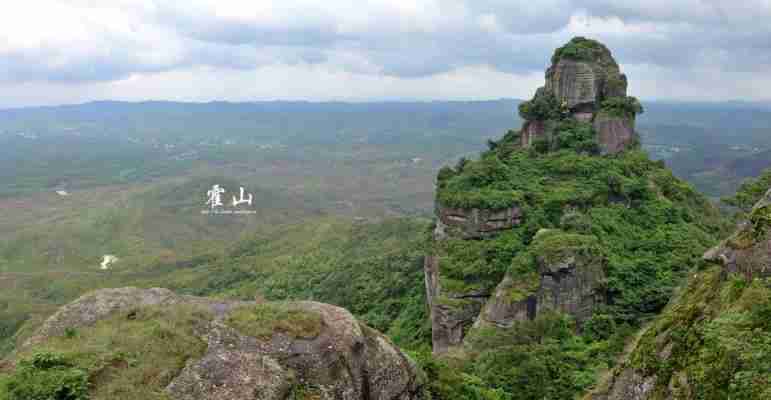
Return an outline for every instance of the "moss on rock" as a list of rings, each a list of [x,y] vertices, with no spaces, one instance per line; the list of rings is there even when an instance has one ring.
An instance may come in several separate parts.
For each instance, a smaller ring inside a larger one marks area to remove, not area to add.
[[[234,328],[243,335],[255,337],[265,340],[270,339],[274,334],[279,333],[298,339],[313,339],[320,334],[323,322],[321,315],[316,312],[295,307],[290,303],[264,303],[260,304],[244,306],[234,309],[225,320],[226,324]]]

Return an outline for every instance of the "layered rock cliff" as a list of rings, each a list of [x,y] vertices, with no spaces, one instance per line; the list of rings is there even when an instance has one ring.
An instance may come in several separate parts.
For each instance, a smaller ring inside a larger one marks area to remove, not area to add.
[[[607,47],[590,39],[576,38],[555,51],[544,86],[538,89],[533,99],[522,104],[519,111],[526,122],[519,131],[510,131],[477,159],[441,169],[437,180],[436,225],[424,265],[426,290],[432,325],[433,350],[437,354],[470,348],[474,338],[498,330],[515,330],[549,313],[568,317],[576,333],[599,312],[599,320],[633,320],[662,309],[682,272],[683,264],[698,258],[712,241],[719,219],[715,209],[689,186],[671,175],[662,163],[654,162],[638,149],[633,119],[643,110],[635,98],[626,96],[627,81]]]
[[[59,310],[31,337],[22,345],[13,359],[17,366],[7,368],[15,379],[7,385],[11,398],[54,398],[46,390],[60,382],[55,399],[80,399],[78,390],[82,389],[93,399],[138,398],[193,400],[226,399],[295,399],[406,400],[422,398],[422,376],[415,364],[384,336],[358,321],[346,309],[315,302],[269,303],[229,301],[178,295],[164,289],[103,289],[86,295]],[[80,388],[78,377],[91,384]]]
[[[516,321],[522,322],[533,320],[539,312],[554,311],[565,313],[574,317],[579,324],[591,317],[593,310],[606,301],[604,292],[606,261],[596,237],[578,234],[568,234],[559,230],[542,230],[537,233],[524,256],[515,261],[515,270],[529,270],[528,266],[519,263],[527,263],[529,258],[533,258],[537,266],[530,280],[513,277],[511,273],[507,274],[487,302],[480,316],[476,321],[475,326],[480,327],[492,324],[499,327],[510,327]]]
[[[635,98],[627,96],[627,79],[612,56],[608,48],[596,41],[578,37],[555,51],[552,62],[545,75],[545,85],[537,90],[533,99],[520,105],[520,113],[525,121],[522,129],[521,142],[522,147],[528,147],[539,141],[552,142],[556,133],[554,120],[563,117],[569,117],[581,122],[591,124],[598,135],[598,142],[602,153],[614,154],[636,144],[638,139],[635,129],[635,115],[643,110]]]

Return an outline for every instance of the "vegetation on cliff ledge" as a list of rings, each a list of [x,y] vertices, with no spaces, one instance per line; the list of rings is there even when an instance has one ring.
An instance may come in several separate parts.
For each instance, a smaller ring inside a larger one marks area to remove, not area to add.
[[[519,113],[522,118],[528,121],[533,121],[537,120],[541,121],[558,119],[562,117],[563,110],[557,98],[551,92],[547,92],[543,89],[539,89],[532,100],[521,102],[518,107]]]
[[[465,160],[454,168],[444,168],[438,177],[437,202],[446,207],[495,209],[516,206],[522,210],[522,224],[485,240],[465,240],[451,236],[435,244],[433,250],[440,260],[442,286],[454,292],[491,292],[508,271],[513,287],[532,288],[532,279],[538,267],[527,255],[559,253],[559,246],[588,247],[600,251],[607,258],[605,294],[609,302],[595,310],[581,334],[574,334],[575,324],[569,317],[557,315],[553,323],[530,321],[508,329],[490,328],[472,335],[474,343],[460,359],[450,358],[429,365],[429,371],[436,369],[434,393],[440,398],[467,399],[568,399],[592,387],[599,373],[611,367],[627,336],[666,305],[675,289],[725,228],[724,221],[716,209],[689,185],[673,176],[663,163],[650,160],[645,153],[634,148],[613,156],[599,156],[591,124],[564,118],[555,122],[551,142],[524,148],[518,146],[518,133],[510,132],[474,161]],[[634,98],[621,98],[605,107],[621,114],[642,112]],[[480,387],[474,395],[459,394],[455,385],[459,383]],[[554,229],[550,240],[534,240],[541,229]],[[521,334],[531,329],[542,330],[539,334]]]
[[[611,97],[602,101],[600,111],[612,116],[626,118],[634,118],[635,116],[644,112],[643,106],[641,104],[638,99],[632,96],[626,96],[624,97]]]
[[[710,266],[704,271],[693,277],[685,290],[645,333],[626,367],[633,367],[646,376],[655,376],[655,394],[670,391],[685,398],[750,400],[771,398],[771,315],[771,279],[748,281],[743,276],[731,275],[727,280],[721,279],[722,273],[720,266]]]
[[[551,60],[553,65],[561,59],[570,59],[580,61],[592,61],[604,56],[609,56],[610,52],[607,47],[598,41],[579,36],[573,38],[566,44],[556,49]]]
[[[722,201],[727,204],[737,208],[742,212],[739,216],[740,218],[750,211],[753,207],[761,198],[771,186],[771,169],[766,169],[761,175],[756,178],[750,178],[745,180],[738,189],[736,194],[732,196],[723,198]]]

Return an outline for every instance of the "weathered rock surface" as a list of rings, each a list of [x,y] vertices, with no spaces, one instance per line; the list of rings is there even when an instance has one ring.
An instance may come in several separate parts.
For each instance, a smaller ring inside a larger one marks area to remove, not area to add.
[[[590,317],[597,306],[604,303],[605,297],[603,291],[605,280],[605,260],[598,256],[594,255],[571,254],[565,255],[557,262],[548,262],[544,260],[539,260],[539,268],[541,276],[541,284],[537,296],[537,312],[545,310],[553,310],[562,312],[573,316],[577,322],[581,323]],[[574,250],[568,250],[569,254]]]
[[[529,147],[536,141],[540,139],[544,139],[546,136],[546,122],[539,120],[534,120],[530,121],[525,121],[522,128],[520,138],[522,147]]]
[[[476,329],[477,328],[492,324],[498,327],[507,328],[511,326],[515,321],[526,321],[535,319],[537,311],[537,297],[535,293],[530,293],[534,290],[527,283],[523,284],[512,279],[508,274],[500,284],[499,284],[494,293],[485,305],[483,312],[475,324]]]
[[[600,99],[601,79],[602,77],[595,73],[594,69],[590,63],[577,61],[566,59],[561,59],[558,63],[552,66],[547,70],[546,77],[546,90],[552,92],[560,102],[566,104],[568,108],[574,108],[580,105],[592,105]]]
[[[424,270],[428,304],[432,326],[432,343],[434,353],[439,354],[444,353],[453,347],[462,344],[466,329],[471,326],[479,314],[488,295],[480,292],[461,293],[443,292],[440,281],[440,273],[438,256],[430,255],[424,258]]]
[[[646,400],[652,397],[656,384],[656,376],[645,377],[637,371],[632,369],[625,369],[620,371],[617,375],[613,375],[610,379],[609,389],[607,391],[599,390],[594,394],[590,395],[587,399],[602,400]]]
[[[462,236],[466,238],[480,238],[502,230],[509,229],[517,225],[521,222],[522,215],[521,210],[517,207],[512,207],[500,210],[494,210],[475,208],[468,209],[447,207],[441,205],[437,205],[437,217],[445,227],[454,228],[460,231]]]
[[[771,227],[771,189],[765,195],[753,208],[748,221],[740,223],[736,231],[733,235],[705,253],[703,259],[721,264],[726,272],[743,274],[748,280],[758,277],[762,278],[771,277],[771,235],[769,231]]]
[[[546,81],[545,88],[547,92],[553,93],[560,103],[564,104],[572,111],[597,109],[603,99],[611,97],[626,96],[627,80],[625,75],[621,73],[619,67],[608,48],[597,42],[593,42],[591,52],[581,57],[559,54],[547,70],[545,75]],[[577,39],[571,41],[568,45],[584,39]]]
[[[22,346],[28,346],[40,343],[49,337],[63,335],[66,329],[89,326],[113,313],[132,309],[130,308],[177,304],[185,299],[166,289],[155,288],[146,290],[130,287],[97,291],[83,296],[76,301],[62,307],[41,326]]]
[[[532,320],[545,311],[556,311],[572,315],[579,324],[589,318],[597,306],[605,303],[604,291],[606,262],[605,258],[590,246],[568,244],[563,248],[554,248],[559,245],[554,236],[546,239],[547,243],[539,243],[538,235],[533,245],[546,247],[549,254],[540,254],[536,256],[538,267],[537,275],[515,278],[509,275],[503,280],[485,306],[477,325],[481,326],[491,324],[500,327],[509,327],[516,321]]]
[[[462,344],[465,333],[473,324],[490,294],[489,291],[481,290],[452,291],[442,287],[440,257],[435,254],[428,254],[424,259],[424,272],[427,298],[432,326],[432,339],[434,353],[443,353],[455,346]],[[446,207],[436,204],[437,220],[433,239],[438,242],[450,237],[472,240],[482,239],[520,224],[522,216],[521,210],[516,206],[500,210],[492,210],[476,208],[468,209]]]
[[[595,118],[593,122],[593,126],[596,131],[602,154],[614,154],[620,152],[629,147],[638,141],[638,136],[635,130],[633,118],[613,116],[600,112]]]
[[[62,335],[65,329],[90,326],[112,314],[148,306],[184,304],[197,305],[208,309],[214,317],[200,333],[208,347],[202,358],[189,361],[186,367],[171,382],[165,390],[170,398],[179,400],[246,399],[284,400],[289,398],[293,386],[304,385],[314,388],[314,398],[332,400],[409,400],[422,398],[421,373],[411,360],[407,357],[383,335],[360,323],[346,310],[335,306],[313,302],[285,303],[286,307],[319,314],[322,320],[321,332],[314,338],[298,338],[276,331],[269,338],[248,336],[227,325],[227,317],[234,309],[257,304],[252,302],[227,301],[177,295],[165,289],[122,288],[100,290],[86,295],[64,307],[50,318],[24,346],[34,346],[45,342],[49,337]]]
[[[625,98],[627,94],[627,78],[620,70],[609,49],[598,42],[582,38],[575,38],[564,47],[558,49],[553,58],[552,63],[545,73],[545,85],[537,90],[532,102],[541,104],[541,108],[545,107],[547,97],[552,95],[561,108],[558,114],[567,115],[579,121],[592,124],[598,135],[597,139],[604,154],[612,154],[620,152],[637,142],[634,130],[634,116],[624,117],[613,117],[602,113],[603,100],[614,98]],[[551,137],[548,121],[542,116],[537,117],[522,115],[525,121],[520,132],[521,147],[530,147],[537,139]]]

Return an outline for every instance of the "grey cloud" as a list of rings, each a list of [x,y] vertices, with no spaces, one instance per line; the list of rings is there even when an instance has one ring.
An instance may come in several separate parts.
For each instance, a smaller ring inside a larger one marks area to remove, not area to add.
[[[626,24],[626,29],[602,31],[597,38],[607,43],[621,63],[654,65],[671,69],[688,69],[706,67],[736,71],[760,71],[771,67],[771,27],[755,20],[759,17],[771,18],[771,8],[760,0],[747,7],[746,2],[709,0],[651,0],[639,3],[605,0],[548,0],[542,1],[481,0],[439,2],[438,20],[429,21],[428,27],[403,28],[398,15],[376,15],[367,26],[343,30],[346,9],[335,9],[332,1],[325,10],[300,10],[289,22],[252,23],[248,20],[211,15],[207,8],[194,5],[173,7],[169,2],[156,2],[156,7],[142,10],[141,20],[166,36],[151,45],[163,49],[167,40],[178,46],[178,56],[157,60],[140,55],[150,44],[133,36],[97,37],[105,51],[78,53],[72,49],[43,46],[29,50],[0,51],[0,81],[109,81],[123,78],[133,73],[150,73],[197,66],[210,66],[245,70],[272,64],[326,64],[347,71],[409,78],[429,76],[468,66],[487,65],[507,73],[526,73],[543,70],[554,48],[569,39],[571,33],[566,30],[572,16],[581,15],[602,20],[619,20]]]

